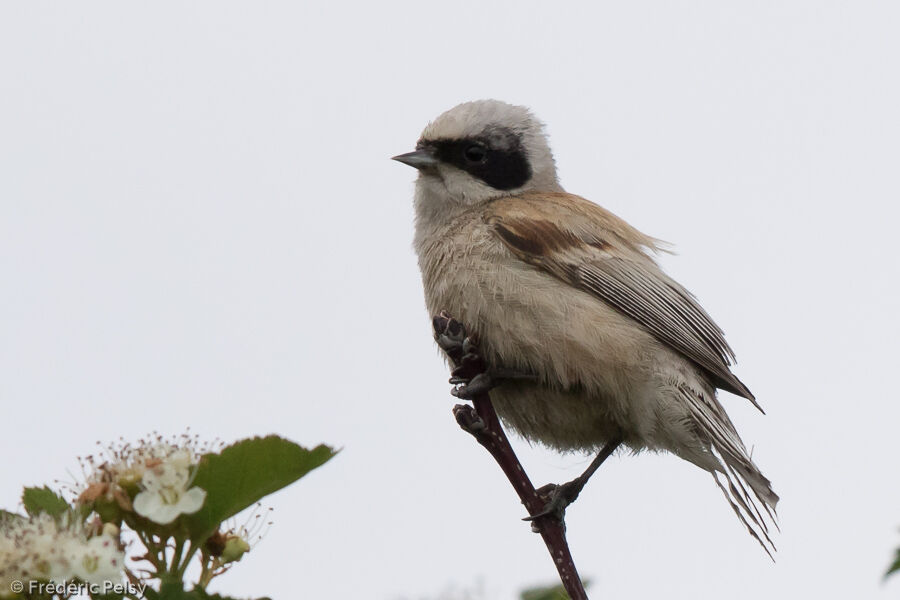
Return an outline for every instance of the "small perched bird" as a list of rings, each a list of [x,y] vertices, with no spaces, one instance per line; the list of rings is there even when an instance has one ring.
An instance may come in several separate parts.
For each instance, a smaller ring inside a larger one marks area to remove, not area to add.
[[[750,391],[729,369],[735,357],[723,334],[690,292],[664,273],[652,257],[660,243],[594,203],[562,190],[544,127],[528,109],[491,99],[463,103],[440,115],[424,129],[414,151],[393,158],[418,169],[415,194],[415,247],[423,280],[427,307],[432,315],[446,310],[477,336],[481,356],[490,369],[531,375],[506,381],[491,392],[492,402],[503,421],[525,438],[562,451],[601,451],[596,465],[573,483],[575,497],[597,465],[619,444],[638,450],[669,451],[711,473],[736,514],[768,552],[771,545],[766,517],[772,522],[778,497],[753,460],[716,395],[717,387],[743,397],[759,407]]]

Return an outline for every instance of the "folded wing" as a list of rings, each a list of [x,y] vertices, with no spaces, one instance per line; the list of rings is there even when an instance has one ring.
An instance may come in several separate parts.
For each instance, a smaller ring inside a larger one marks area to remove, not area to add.
[[[683,355],[703,370],[717,387],[747,398],[762,411],[751,392],[730,370],[734,355],[721,330],[686,289],[663,272],[647,252],[658,250],[658,241],[641,233],[608,211],[580,197],[564,193],[531,193],[492,201],[485,220],[504,244],[520,259],[538,267],[577,288],[588,292],[641,324],[658,339]]]

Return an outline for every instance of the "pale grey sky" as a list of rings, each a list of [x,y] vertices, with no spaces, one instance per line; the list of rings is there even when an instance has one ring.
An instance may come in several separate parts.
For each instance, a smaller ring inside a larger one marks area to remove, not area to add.
[[[432,343],[411,243],[413,171],[388,159],[411,149],[426,121],[463,100],[492,97],[530,106],[547,124],[565,188],[600,203],[641,229],[675,244],[679,255],[662,259],[668,271],[693,291],[725,331],[741,362],[737,371],[769,413],[765,418],[736,396],[722,399],[781,498],[777,564],[773,565],[741,527],[707,474],[673,456],[620,456],[606,464],[569,513],[570,540],[580,571],[593,580],[596,598],[889,598],[900,594],[900,578],[881,585],[880,576],[900,538],[900,479],[897,467],[898,260],[895,240],[900,194],[900,4],[893,2],[619,2],[615,3],[219,2],[6,2],[0,6],[0,393],[4,409],[0,506],[14,507],[22,485],[64,479],[96,441],[191,429],[224,440],[275,432],[309,445],[323,441],[345,448],[333,462],[270,500],[277,522],[265,541],[215,587],[238,597],[384,599],[435,595],[448,585],[484,583],[490,599],[510,600],[523,585],[554,581],[555,571],[540,540],[518,519],[525,513],[490,457],[453,423],[446,371]],[[585,457],[557,455],[516,442],[536,484],[567,479],[587,464]]]

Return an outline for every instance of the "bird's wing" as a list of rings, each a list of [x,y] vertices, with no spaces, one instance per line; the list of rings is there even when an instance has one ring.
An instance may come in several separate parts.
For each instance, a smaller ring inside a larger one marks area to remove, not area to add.
[[[565,193],[528,193],[492,201],[485,213],[485,221],[504,244],[520,259],[544,270],[572,286],[586,291],[643,325],[659,340],[679,352],[706,372],[718,387],[747,398],[762,411],[751,392],[730,370],[734,355],[720,329],[698,303],[692,294],[664,273],[646,252],[659,250],[659,241],[641,233],[608,211],[580,197]]]

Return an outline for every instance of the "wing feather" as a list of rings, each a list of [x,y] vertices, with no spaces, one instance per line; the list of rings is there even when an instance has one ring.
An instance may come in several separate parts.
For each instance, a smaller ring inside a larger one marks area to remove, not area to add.
[[[658,241],[641,233],[611,213],[580,197],[564,193],[532,193],[494,200],[486,213],[486,221],[504,244],[520,259],[543,269],[558,278],[597,297],[644,326],[657,338],[693,362],[708,374],[716,386],[747,398],[762,411],[751,392],[730,370],[735,357],[721,330],[688,291],[664,273],[646,251],[659,251]]]

